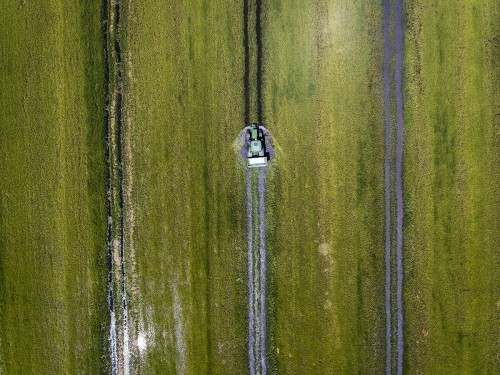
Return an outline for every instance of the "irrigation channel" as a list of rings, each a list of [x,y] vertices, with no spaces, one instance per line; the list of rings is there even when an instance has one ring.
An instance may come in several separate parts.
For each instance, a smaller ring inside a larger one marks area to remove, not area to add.
[[[402,79],[403,45],[402,0],[384,0],[384,90],[385,112],[385,159],[384,163],[385,179],[385,298],[386,324],[386,374],[390,375],[394,368],[398,375],[403,374],[403,307],[402,294],[403,272],[403,252],[402,243],[403,215],[402,161],[403,139],[403,114]],[[395,285],[396,293],[396,325],[395,340],[393,330],[393,305],[394,285],[392,278],[394,271],[394,257],[392,252],[394,227],[392,223],[395,215],[396,269],[396,281]],[[393,118],[395,118],[396,138],[392,137]],[[396,194],[395,210],[394,214],[392,194]],[[396,348],[393,349],[392,341],[396,342]],[[392,63],[395,54],[395,64]],[[395,158],[394,155],[394,142],[395,144]]]
[[[256,170],[247,169],[246,175],[248,256],[248,351],[250,375],[259,374],[263,375],[267,374],[266,346],[266,244],[265,209],[265,191],[266,171],[264,167]],[[249,125],[254,118],[262,125],[264,121],[263,112],[262,86],[263,82],[262,49],[261,0],[256,1],[244,0],[243,7],[243,37],[245,66],[244,75],[244,90],[245,126]],[[252,183],[253,178],[258,180],[256,185]],[[255,21],[255,26],[251,25],[250,19]],[[255,76],[255,81],[250,77]]]

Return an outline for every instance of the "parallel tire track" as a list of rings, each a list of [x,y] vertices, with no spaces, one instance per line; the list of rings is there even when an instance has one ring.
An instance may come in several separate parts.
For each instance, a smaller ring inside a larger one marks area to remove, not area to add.
[[[391,340],[392,336],[391,331],[391,306],[390,299],[391,295],[390,291],[391,279],[391,213],[390,206],[391,202],[390,183],[390,162],[391,140],[390,86],[389,72],[390,58],[389,18],[390,8],[390,0],[384,0],[384,90],[385,112],[385,158],[384,162],[385,182],[385,301],[386,323],[386,375],[390,375],[391,371],[392,353]]]
[[[245,126],[250,125],[250,56],[249,33],[248,27],[249,23],[249,0],[244,0],[243,5],[243,35],[244,57],[244,73],[243,77],[244,101],[244,116]]]
[[[395,231],[396,235],[396,317],[397,321],[396,342],[396,371],[398,375],[403,374],[403,356],[404,348],[403,325],[403,198],[402,154],[403,150],[403,105],[402,82],[403,47],[402,0],[395,0],[395,19],[394,24],[396,39],[394,46],[396,55],[394,75],[395,84],[394,92],[396,107],[396,140],[395,171],[396,215]],[[391,117],[391,87],[390,83],[391,51],[390,31],[391,23],[391,0],[384,0],[384,90],[385,112],[385,158],[384,162],[385,180],[385,265],[386,268],[385,279],[386,342],[386,374],[390,375],[392,371],[392,339],[394,334],[391,329],[392,322],[391,289],[391,251],[392,247],[391,240],[392,225],[391,218],[391,163],[392,145],[391,130],[392,124]]]
[[[402,17],[402,0],[396,0],[396,63],[395,78],[397,118],[396,149],[396,188],[397,210],[397,225],[396,229],[397,253],[397,326],[398,330],[397,345],[398,350],[397,365],[397,371],[398,375],[402,374],[403,370],[403,305],[402,294],[403,272],[402,258],[403,244],[403,232],[402,234],[403,220],[402,159],[403,145],[403,108],[402,85],[403,42]]]
[[[265,203],[264,199],[265,195],[265,172],[264,168],[260,168],[259,173],[258,189],[259,195],[259,240],[260,244],[259,248],[260,264],[260,320],[261,342],[260,350],[261,374],[264,375],[267,373],[266,348],[266,274],[267,270],[266,263],[266,245],[265,222]]]
[[[255,343],[254,320],[253,310],[254,310],[253,302],[254,298],[253,283],[253,229],[252,202],[251,175],[250,169],[246,170],[246,176],[247,208],[247,222],[248,244],[248,300],[249,308],[248,306],[249,320],[249,337],[248,350],[250,374],[255,374],[255,360],[254,347]]]
[[[261,0],[256,0],[256,23],[255,27],[256,41],[257,51],[256,49],[257,57],[256,85],[257,95],[257,119],[260,124],[264,123],[263,112],[263,99],[262,95],[263,73],[263,57],[262,28],[262,22],[261,18],[262,8]]]
[[[253,210],[254,210],[252,197],[253,193],[251,177],[252,170],[246,170],[248,252],[248,325],[249,329],[248,342],[249,369],[251,375],[258,374],[266,375],[267,371],[266,350],[266,262],[265,207],[264,197],[265,193],[265,170],[260,168],[258,180],[258,206],[254,208],[258,211],[258,224],[254,224]],[[244,90],[244,113],[245,127],[250,125],[254,116],[261,126],[264,120],[262,91],[263,81],[263,68],[262,57],[263,53],[262,34],[262,5],[261,0],[255,0],[255,40],[251,41],[256,43],[256,100],[256,113],[252,114],[250,107],[251,102],[250,81],[250,38],[249,19],[250,5],[249,0],[243,0],[243,28],[244,64],[243,84]],[[259,237],[257,250],[257,241],[253,240],[254,235]]]

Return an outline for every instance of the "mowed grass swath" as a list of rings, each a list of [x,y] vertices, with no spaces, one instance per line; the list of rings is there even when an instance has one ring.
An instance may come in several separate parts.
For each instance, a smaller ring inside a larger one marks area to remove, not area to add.
[[[267,189],[270,194],[269,242],[270,276],[270,323],[272,367],[276,373],[383,373],[385,348],[384,335],[384,176],[383,171],[384,137],[382,8],[380,4],[368,1],[348,2],[319,1],[315,2],[272,2],[265,6],[263,35],[265,53],[264,62],[265,124],[279,144],[282,155],[278,153],[274,175]]]
[[[127,1],[124,6],[125,90],[124,117],[126,216],[126,230],[130,237],[126,244],[126,259],[133,332],[131,339],[134,344],[139,336],[145,338],[144,348],[133,347],[133,370],[139,373],[243,373],[247,372],[246,255],[245,241],[246,235],[244,174],[239,168],[233,141],[244,126],[243,101],[243,9],[240,1],[165,2],[161,3]]]
[[[406,207],[405,222],[406,285],[405,289],[406,313],[406,369],[412,373],[496,373],[498,369],[498,356],[500,233],[499,216],[500,202],[499,109],[500,105],[499,62],[500,15],[497,1],[441,2],[431,7],[421,0],[407,4],[408,22],[406,33],[405,84],[405,160],[404,167]]]
[[[104,78],[102,57],[100,1],[75,2],[71,1],[43,1],[39,2],[3,2],[0,14],[0,364],[0,372],[7,374],[31,373],[36,374],[88,373],[105,372],[109,369],[107,352],[106,253],[106,215],[104,193]]]

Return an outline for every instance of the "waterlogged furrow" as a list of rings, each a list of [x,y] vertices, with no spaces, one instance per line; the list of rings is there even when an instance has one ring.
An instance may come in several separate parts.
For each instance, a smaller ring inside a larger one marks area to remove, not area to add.
[[[124,230],[124,189],[123,185],[124,177],[123,136],[123,78],[124,74],[123,70],[121,46],[120,33],[121,24],[120,21],[120,2],[115,3],[114,22],[114,35],[115,57],[117,81],[116,92],[116,123],[117,131],[116,136],[118,171],[119,214],[120,230],[119,234],[120,250],[121,283],[122,303],[122,318],[123,346],[122,350],[123,360],[123,371],[124,375],[130,375],[130,356],[129,339],[128,316],[127,293],[126,282],[124,244],[125,235]]]
[[[112,117],[110,114],[110,99],[111,87],[108,44],[109,46],[109,30],[107,26],[110,19],[109,4],[108,0],[103,0],[102,7],[102,29],[104,36],[103,51],[103,55],[105,75],[105,120],[106,124],[105,129],[106,146],[105,150],[106,168],[106,187],[107,233],[107,267],[108,277],[107,281],[108,297],[108,304],[110,320],[110,325],[108,338],[110,349],[110,353],[111,371],[112,375],[116,375],[118,367],[117,342],[116,325],[116,317],[114,304],[113,287],[113,257],[112,234],[112,210],[111,173],[111,135],[110,122]]]
[[[124,190],[123,186],[124,174],[123,151],[122,147],[123,129],[123,74],[121,43],[119,34],[120,28],[120,2],[103,1],[103,30],[105,34],[104,53],[106,88],[106,154],[107,214],[108,218],[107,227],[108,269],[108,300],[110,319],[110,328],[109,337],[112,374],[122,373],[126,375],[130,375],[130,351],[128,317],[127,294],[125,268],[124,240],[125,236],[124,221]],[[117,322],[122,323],[119,330],[117,326]],[[121,304],[115,304],[115,300],[119,300]],[[121,306],[121,310],[117,310],[115,306]],[[115,267],[119,268],[119,272],[115,272]]]
[[[114,375],[118,374],[118,360],[117,349],[116,326],[116,314],[115,316],[114,308],[110,307],[110,330],[109,337],[111,356],[111,373]]]

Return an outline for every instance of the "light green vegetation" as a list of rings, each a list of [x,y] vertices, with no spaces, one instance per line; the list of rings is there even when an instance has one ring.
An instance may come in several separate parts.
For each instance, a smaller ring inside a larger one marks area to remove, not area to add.
[[[11,1],[2,3],[0,14],[0,362],[0,372],[7,374],[65,374],[105,372],[107,367],[106,236],[104,150],[103,71],[100,17],[100,1],[75,2],[71,1]]]
[[[132,321],[133,367],[135,373],[244,374],[248,367],[247,348],[245,179],[237,165],[237,158],[232,146],[234,140],[243,127],[243,10],[241,1],[205,1],[136,2],[127,1],[124,5],[125,108],[124,116],[126,227],[129,238],[126,242],[126,256],[130,306]],[[143,334],[146,338],[147,348],[140,354],[135,340]]]
[[[232,146],[244,123],[244,96],[243,2],[239,0],[122,1],[120,27],[124,80],[123,126],[120,141],[116,121],[111,119],[111,174],[115,278],[114,290],[118,316],[119,347],[123,349],[120,281],[118,140],[123,149],[124,246],[133,374],[247,374],[247,241],[245,171]],[[385,350],[384,269],[384,120],[382,3],[365,0],[272,1],[263,1],[264,120],[276,140],[277,158],[267,170],[266,207],[268,262],[268,355],[270,374],[378,374],[384,371]],[[101,32],[101,1],[3,2],[0,19],[0,374],[109,373],[106,247],[106,200],[103,36]],[[500,225],[500,154],[499,6],[495,0],[428,3],[416,0],[405,2],[404,241],[405,372],[415,374],[492,374],[498,372]],[[250,121],[257,121],[255,18],[255,1],[250,1]],[[111,21],[108,43],[111,82],[110,113],[115,116],[117,67],[114,46],[115,28]]]
[[[382,27],[382,9],[379,3],[368,1],[331,1],[301,2],[275,1],[266,6],[264,27],[265,111],[266,125],[282,148],[283,155],[278,154],[272,186],[267,188],[271,194],[272,220],[269,224],[271,295],[271,340],[270,353],[273,369],[279,374],[382,373],[385,359],[384,323],[384,126],[382,70],[383,52]]]
[[[405,198],[405,252],[406,282],[405,286],[406,340],[405,366],[409,373],[422,374],[498,374],[498,359],[500,230],[498,213],[500,208],[499,169],[499,87],[499,4],[493,1],[448,1],[436,3],[431,8],[425,1],[411,1],[408,6],[408,24],[405,36],[405,162],[404,166]]]

